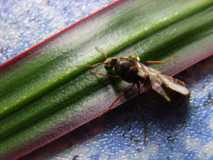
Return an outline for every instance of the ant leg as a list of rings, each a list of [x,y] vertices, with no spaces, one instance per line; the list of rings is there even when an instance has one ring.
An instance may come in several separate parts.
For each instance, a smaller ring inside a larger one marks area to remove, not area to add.
[[[145,61],[144,63],[148,65],[153,64],[162,64],[164,62],[155,60],[153,61]]]
[[[173,78],[175,82],[183,86],[186,86],[185,82],[181,80]]]
[[[107,74],[97,72],[91,71],[90,70],[91,73],[100,78],[107,77],[109,77],[109,75]]]
[[[108,110],[112,110],[115,104],[121,100],[121,98],[125,95],[121,94],[123,95],[118,96],[111,104],[108,108],[110,109]]]
[[[101,49],[97,47],[95,47],[95,50],[100,53],[104,56],[104,60],[105,59],[107,58],[107,54]],[[103,77],[109,77],[109,75],[108,74],[98,73],[91,71],[90,72],[92,73],[96,75],[96,76]],[[104,62],[101,62],[88,66],[88,68],[92,69],[102,64],[104,64]]]
[[[136,82],[136,86],[138,91],[138,95],[142,94],[141,93],[141,86],[139,81],[137,84]]]
[[[107,59],[107,54],[104,50],[97,47],[95,47],[95,50],[100,53],[104,56],[104,59]]]
[[[115,99],[108,108],[111,110],[112,110],[114,105],[122,99],[127,91],[132,90],[135,86],[135,84],[132,85],[124,90],[122,94]]]
[[[138,91],[138,95],[141,95],[143,93],[143,89],[145,88],[143,88],[144,86],[145,85],[140,82],[137,82],[136,85]]]
[[[148,128],[147,123],[145,117],[143,117],[144,129],[143,127],[144,131],[144,144],[147,145],[148,143]]]
[[[121,61],[122,60],[129,60],[129,58],[127,57],[119,57]]]
[[[107,58],[107,54],[101,49],[97,47],[95,47],[95,50],[100,53],[104,56],[104,60],[105,59]],[[104,64],[104,62],[100,62],[98,63],[89,65],[88,68],[92,69],[100,65]],[[102,72],[101,74],[97,73],[99,74],[96,73],[96,75],[100,75],[103,76]],[[106,76],[105,74],[104,76]]]
[[[154,78],[156,77],[149,76],[151,82],[151,86],[153,90],[162,96],[169,102],[171,101],[170,97],[168,96],[166,92],[162,86],[162,84],[158,81]]]
[[[104,63],[102,62],[98,62],[100,63],[93,64],[89,66],[87,66],[91,69],[92,69]]]
[[[120,79],[120,77],[115,75],[107,74],[102,73],[98,72],[97,72],[90,70],[91,73],[100,78],[105,77],[109,78],[113,78]]]
[[[136,104],[136,109],[138,110],[135,110],[139,112],[137,113],[141,113],[141,120],[143,123],[143,141],[144,145],[147,145],[148,143],[148,133],[149,135],[148,128],[148,124],[146,119],[145,110],[143,107],[138,104]]]

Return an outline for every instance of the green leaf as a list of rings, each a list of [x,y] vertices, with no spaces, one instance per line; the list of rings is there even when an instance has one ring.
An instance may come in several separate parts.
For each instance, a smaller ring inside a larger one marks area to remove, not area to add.
[[[83,26],[71,31],[52,42],[52,46],[41,49],[40,54],[25,65],[8,74],[6,73],[1,76],[0,81],[1,86],[0,91],[2,95],[0,98],[0,118],[4,117],[8,114],[23,107],[27,103],[60,85],[74,78],[83,72],[88,69],[87,65],[96,63],[104,59],[102,57],[94,48],[97,46],[105,50],[109,55],[116,54],[123,49],[139,41],[165,27],[175,22],[200,11],[208,7],[212,4],[212,0],[192,0],[186,1],[182,0],[174,1],[164,0],[152,1],[144,0],[142,1],[136,0],[123,2],[109,12],[103,14],[87,23]],[[90,25],[96,25],[95,28]],[[49,54],[53,55],[52,58]],[[88,35],[90,39],[87,38]]]
[[[155,66],[162,71],[171,74],[177,73],[195,63],[211,55],[213,38],[213,0],[191,0],[187,1],[179,0],[174,1],[170,0],[156,0],[152,1],[144,0],[129,1],[121,2],[114,7],[107,10],[74,28],[52,41],[46,46],[37,49],[30,55],[1,74],[0,81],[0,124],[0,157],[6,156],[12,153],[19,156],[46,143],[55,139],[108,111],[108,107],[120,92],[114,89],[106,77],[98,78],[88,70],[90,65],[104,60],[103,56],[95,50],[95,46],[105,50],[108,55],[123,55],[135,53],[139,54],[143,60],[152,59],[162,59],[165,63]],[[100,66],[94,71],[105,73],[104,67]]]

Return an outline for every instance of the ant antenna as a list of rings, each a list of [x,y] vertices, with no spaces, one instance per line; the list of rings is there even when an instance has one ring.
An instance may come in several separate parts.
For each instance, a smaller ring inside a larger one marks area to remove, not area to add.
[[[107,59],[107,55],[105,51],[102,51],[104,50],[97,47],[95,47],[95,50],[100,53],[101,53],[101,54],[104,58],[104,60]],[[99,65],[104,64],[104,62],[98,62],[98,63],[91,65],[90,68],[94,68]]]
[[[104,50],[97,47],[95,47],[95,50],[100,53],[104,56],[104,59],[107,59],[107,54]]]

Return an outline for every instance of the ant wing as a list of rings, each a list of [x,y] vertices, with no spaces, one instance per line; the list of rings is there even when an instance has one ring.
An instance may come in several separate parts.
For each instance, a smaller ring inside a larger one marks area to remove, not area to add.
[[[158,71],[154,69],[150,68],[147,67],[149,71],[149,75],[155,75],[155,79],[157,79],[166,87],[170,89],[183,95],[188,96],[190,94],[189,90],[185,87],[185,83],[181,81],[170,76],[169,76],[162,74]]]
[[[141,65],[140,69],[138,73],[138,74],[141,78],[148,77],[150,81],[151,85],[151,88],[156,92],[162,96],[168,101],[171,101],[169,97],[162,86],[162,82],[163,83],[159,77],[157,76],[161,73],[160,72],[151,68],[144,66],[146,65]]]
[[[152,89],[161,95],[167,100],[170,101],[170,99],[166,92],[165,91],[162,85],[166,86],[165,87],[170,89],[183,95],[188,96],[190,93],[188,89],[185,86],[184,82],[181,81],[170,76],[169,76],[162,74],[158,71],[152,68],[148,67],[147,68],[144,64],[142,67],[142,68],[148,76],[151,84]]]
[[[163,82],[162,81],[158,76],[159,75],[158,71],[156,72],[152,72],[154,71],[156,70],[154,70],[150,73],[149,71],[149,77],[152,89],[158,93],[162,96],[168,101],[172,101],[171,100],[162,86]]]
[[[175,91],[183,95],[187,96],[191,93],[189,91],[185,86],[184,82],[181,81],[170,76],[165,75],[161,74],[157,75],[159,76],[165,86],[173,90],[174,91]]]

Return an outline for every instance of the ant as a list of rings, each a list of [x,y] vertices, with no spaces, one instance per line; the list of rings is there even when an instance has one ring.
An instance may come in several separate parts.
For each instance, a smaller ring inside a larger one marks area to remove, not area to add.
[[[106,70],[109,77],[117,77],[129,83],[132,83],[133,85],[131,88],[135,86],[135,84],[137,88],[140,95],[142,92],[142,88],[150,88],[162,96],[168,101],[172,101],[171,100],[167,93],[165,88],[170,89],[170,90],[178,93],[184,96],[189,96],[190,92],[186,87],[184,82],[167,75],[161,73],[161,72],[146,65],[144,64],[158,64],[162,62],[158,61],[146,61],[145,63],[141,63],[140,57],[137,55],[129,55],[131,56],[115,57],[106,58],[104,62],[103,63]],[[103,51],[96,47],[96,50],[104,55],[107,55]]]
[[[176,92],[184,96],[188,97],[190,94],[190,92],[186,87],[184,82],[167,75],[163,74],[159,71],[150,67],[149,67],[145,64],[159,64],[162,62],[158,61],[146,61],[145,63],[141,63],[141,59],[138,55],[134,55],[118,57],[113,57],[107,58],[107,54],[103,51],[96,47],[95,49],[100,53],[102,53],[105,57],[105,61],[101,64],[104,64],[104,68],[106,69],[108,78],[109,77],[115,77],[132,84],[131,88],[132,88],[136,85],[138,92],[139,96],[142,92],[142,88],[145,89],[151,89],[166,99],[166,101],[170,102],[171,100],[167,92],[168,89],[173,92]],[[147,130],[145,126],[144,131],[144,144],[148,143],[147,142]],[[110,108],[123,96],[118,96],[113,102],[110,106],[109,108]],[[102,75],[103,76],[104,75],[100,73],[100,75]]]

